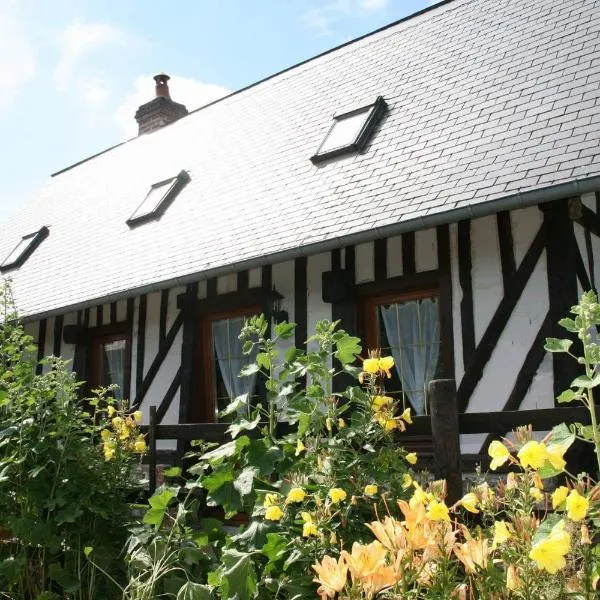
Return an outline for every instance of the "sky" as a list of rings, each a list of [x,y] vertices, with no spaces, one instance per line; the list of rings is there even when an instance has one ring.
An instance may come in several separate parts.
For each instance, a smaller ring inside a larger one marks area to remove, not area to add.
[[[433,0],[0,0],[0,133],[2,141],[0,152],[0,222],[5,222],[52,173],[138,134],[134,114],[139,105],[154,98],[154,74],[164,71],[170,75],[171,97],[191,110],[299,62],[431,5]]]

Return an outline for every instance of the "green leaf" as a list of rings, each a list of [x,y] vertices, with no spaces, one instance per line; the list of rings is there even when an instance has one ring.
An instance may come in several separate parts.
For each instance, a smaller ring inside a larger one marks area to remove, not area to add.
[[[236,440],[226,443],[211,451],[201,456],[199,460],[205,460],[213,462],[217,461],[237,455],[251,442],[247,436],[242,436]]]
[[[248,430],[252,430],[256,428],[260,421],[260,415],[258,412],[256,416],[252,421],[242,418],[233,423],[228,427],[227,432],[231,434],[232,438],[236,438],[241,431]]]
[[[260,439],[251,441],[248,449],[247,460],[249,465],[256,468],[262,476],[270,476],[273,472],[277,463],[283,456],[281,450],[276,446],[268,446],[266,440]]]
[[[544,347],[546,351],[554,353],[564,353],[568,352],[573,343],[572,340],[566,339],[550,338],[546,338],[546,342]]]
[[[241,510],[243,505],[240,493],[236,488],[234,484],[234,473],[231,465],[221,465],[210,474],[202,479],[202,484],[208,493],[208,504],[214,506],[222,506],[226,513],[226,518],[232,516]]]
[[[180,589],[175,600],[210,600],[213,598],[210,587],[202,584],[187,581]]]
[[[548,443],[560,446],[566,450],[574,443],[575,439],[575,435],[564,422],[554,427],[553,428],[550,435],[548,439]]]
[[[562,519],[562,515],[558,513],[551,513],[543,520],[536,532],[533,539],[533,544],[538,542],[547,537],[550,533],[553,527]]]
[[[354,362],[355,358],[361,353],[362,349],[360,342],[360,338],[351,336],[346,334],[336,341],[336,351],[334,355],[342,364],[346,364]]]
[[[294,333],[296,327],[296,323],[290,323],[283,321],[275,326],[275,335],[282,339],[288,339],[292,337]]]
[[[310,428],[311,422],[311,415],[307,413],[301,413],[298,418],[298,429],[297,436],[300,438],[304,436]]]
[[[254,374],[258,372],[260,369],[259,365],[255,363],[251,363],[243,367],[240,371],[240,376],[249,376]]]
[[[256,357],[256,363],[267,371],[269,371],[271,364],[271,357],[269,353],[265,352],[259,352]]]
[[[296,359],[296,357],[300,354],[300,350],[299,350],[295,347],[292,346],[286,350],[284,357],[285,361],[289,363]]]
[[[586,375],[581,375],[575,378],[571,384],[571,387],[582,388],[589,389],[600,385],[600,373],[597,373],[591,378]]]
[[[146,512],[143,518],[143,523],[153,526],[157,531],[161,526],[170,502],[176,496],[177,491],[172,488],[164,488],[155,493],[149,500],[150,507]]]
[[[90,556],[94,549],[92,546],[85,546],[83,550],[85,556],[88,557]]]
[[[263,554],[268,558],[270,562],[275,562],[284,556],[287,545],[286,538],[282,535],[278,533],[267,533],[267,542],[261,549]]]
[[[574,333],[578,333],[579,329],[576,325],[575,321],[573,319],[569,318],[564,318],[559,321],[559,325],[568,331]]]
[[[222,560],[224,567],[220,588],[221,586],[222,598],[225,600],[250,600],[253,596],[256,589],[256,577],[250,553],[245,553],[232,549],[223,551]]]
[[[568,389],[560,394],[557,398],[557,402],[562,403],[568,403],[581,397],[574,390]]]
[[[177,477],[181,476],[182,471],[180,467],[171,467],[162,471],[163,476],[168,477]]]
[[[239,396],[238,396],[231,402],[221,411],[219,411],[219,417],[227,416],[233,413],[236,413],[242,409],[247,407],[248,401],[248,394],[244,394]]]
[[[252,492],[253,486],[254,478],[258,471],[253,467],[246,467],[237,477],[234,482],[234,487],[240,494],[242,498],[248,495]]]

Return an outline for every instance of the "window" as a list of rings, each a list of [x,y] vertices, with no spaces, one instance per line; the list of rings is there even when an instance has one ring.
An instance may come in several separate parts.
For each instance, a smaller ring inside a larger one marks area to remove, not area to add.
[[[90,336],[90,346],[88,371],[89,375],[88,384],[89,391],[96,388],[115,384],[119,387],[114,393],[114,397],[118,399],[128,398],[129,392],[130,358],[130,341],[129,334],[122,327],[107,326],[92,330]]]
[[[150,220],[155,220],[160,218],[174,199],[185,185],[189,182],[190,178],[189,174],[185,171],[181,171],[178,175],[152,185],[146,196],[142,202],[127,221],[127,224],[131,227],[144,223]]]
[[[22,237],[21,239],[5,259],[0,266],[0,271],[3,272],[20,267],[48,235],[50,230],[46,227],[43,227],[35,232]]]
[[[239,377],[240,371],[255,360],[255,354],[245,356],[242,351],[243,342],[238,338],[246,319],[251,316],[263,312],[259,307],[252,308],[226,313],[204,315],[201,323],[202,341],[202,364],[204,383],[204,405],[200,419],[206,422],[214,422],[221,419],[217,416],[234,398],[247,393],[251,401],[259,397],[264,384],[256,373],[249,376]],[[224,420],[231,419],[232,415],[224,418]]]
[[[364,303],[365,338],[368,348],[381,348],[382,354],[393,356],[395,364],[391,378],[385,381],[386,394],[401,400],[402,406],[410,406],[416,414],[427,414],[426,388],[428,382],[440,376],[442,371],[440,323],[438,294],[434,290],[417,293],[390,295],[368,298]]]
[[[326,159],[349,153],[359,152],[364,148],[387,107],[386,103],[380,95],[372,104],[338,115],[334,116],[333,123],[320,147],[311,159],[314,164]]]

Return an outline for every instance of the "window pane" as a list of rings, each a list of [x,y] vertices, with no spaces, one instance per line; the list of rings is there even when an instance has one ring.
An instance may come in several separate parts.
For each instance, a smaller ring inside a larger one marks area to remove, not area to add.
[[[7,265],[11,264],[17,260],[21,255],[25,251],[32,241],[32,236],[28,236],[28,237],[21,239],[16,246],[3,262],[3,265]]]
[[[323,144],[318,153],[325,153],[338,148],[349,146],[355,142],[370,113],[371,107],[365,110],[351,116],[335,119],[334,124]]]
[[[138,218],[145,215],[150,214],[156,211],[169,189],[173,183],[173,178],[161,184],[152,186],[146,197],[142,203],[137,209],[131,218]]]
[[[440,333],[438,299],[434,297],[397,303],[386,304],[378,306],[378,317],[381,349],[384,355],[388,354],[394,357],[395,366],[392,379],[386,381],[386,389],[392,396],[401,397],[404,405],[410,405],[417,414],[423,414],[427,411],[425,391],[427,383],[436,377],[440,369]]]
[[[100,344],[100,378],[101,376],[100,386],[106,387],[113,384],[119,385],[118,389],[114,393],[115,398],[122,399],[125,374],[126,339],[120,339]]]
[[[212,322],[212,337],[214,352],[214,369],[215,379],[214,383],[215,407],[217,414],[227,406],[233,398],[247,393],[252,397],[256,395],[257,379],[256,374],[245,377],[239,377],[239,373],[244,366],[254,362],[255,354],[247,356],[242,353],[242,341],[238,338],[246,318],[242,316],[236,318],[216,320]]]

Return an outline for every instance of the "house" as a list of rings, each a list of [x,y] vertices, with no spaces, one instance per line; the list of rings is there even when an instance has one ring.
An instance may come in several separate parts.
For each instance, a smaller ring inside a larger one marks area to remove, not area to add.
[[[92,386],[116,382],[142,411],[155,404],[162,423],[211,422],[228,398],[260,384],[234,377],[243,363],[237,335],[245,316],[261,311],[298,322],[295,343],[302,344],[318,319],[340,319],[343,327],[396,357],[397,368],[388,388],[419,414],[427,410],[423,383],[436,376],[456,379],[461,411],[554,407],[556,393],[567,386],[577,365],[544,353],[543,342],[583,289],[595,288],[600,272],[600,0],[453,0],[441,3],[304,62],[192,112],[170,99],[167,75],[156,76],[157,96],[138,109],[139,136],[55,173],[0,235],[0,271],[9,278],[28,331],[38,340],[40,356],[51,353],[72,359],[75,371]],[[481,439],[462,438],[465,452],[481,446]]]

